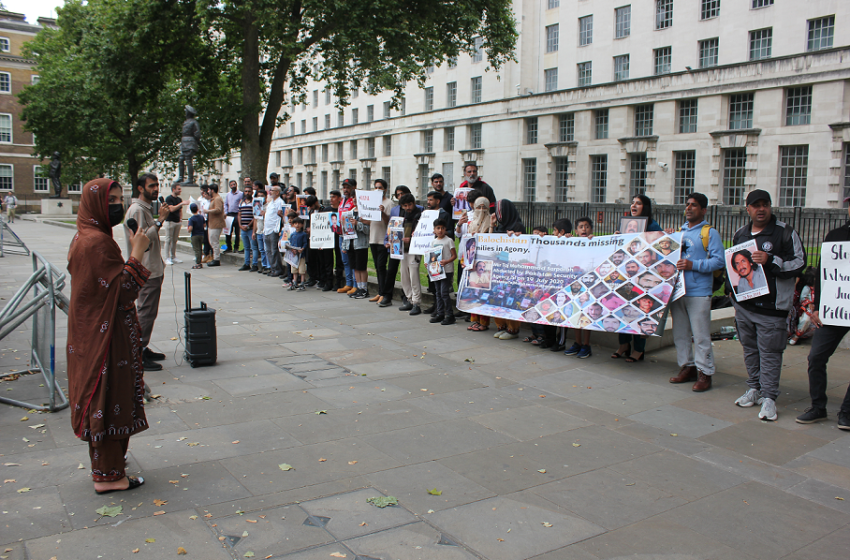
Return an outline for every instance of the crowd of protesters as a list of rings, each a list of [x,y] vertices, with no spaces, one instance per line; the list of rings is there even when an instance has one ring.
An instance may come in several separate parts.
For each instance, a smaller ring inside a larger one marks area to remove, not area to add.
[[[328,206],[318,199],[314,189],[283,185],[278,174],[271,173],[269,184],[244,178],[241,193],[235,180],[223,200],[215,184],[201,186],[201,199],[190,207],[189,231],[195,255],[195,268],[220,266],[221,239],[227,217],[233,219],[230,233],[225,236],[225,252],[239,252],[245,255],[239,270],[281,279],[283,288],[302,291],[313,288],[371,302],[384,309],[395,305],[397,275],[401,284],[399,310],[413,316],[427,314],[431,322],[449,325],[465,318],[469,332],[490,331],[490,317],[461,312],[450,297],[460,280],[462,268],[453,264],[458,258],[453,239],[480,233],[522,234],[528,232],[511,200],[497,200],[493,188],[478,176],[478,167],[471,163],[464,168],[465,181],[458,188],[471,188],[466,198],[472,211],[457,220],[452,220],[453,195],[445,190],[444,176],[433,174],[426,200],[421,204],[404,184],[391,187],[381,178],[366,187],[384,192],[379,222],[353,218],[354,238],[343,238],[343,213],[356,209],[356,179],[344,179],[339,190],[330,191]],[[812,407],[796,419],[803,424],[826,419],[826,363],[848,328],[822,325],[818,317],[819,275],[810,269],[801,305],[798,281],[805,274],[806,254],[797,232],[772,215],[770,194],[754,189],[745,200],[751,222],[735,233],[734,244],[755,240],[758,250],[751,253],[751,262],[762,266],[770,293],[733,304],[748,377],[746,392],[734,402],[740,407],[760,406],[759,419],[777,420],[776,402],[783,354],[787,342],[813,336],[809,368]],[[716,370],[711,335],[712,297],[722,285],[725,266],[724,247],[718,232],[705,221],[709,199],[696,191],[687,197],[680,258],[676,264],[687,294],[669,304],[679,371],[669,383],[691,383],[694,392],[710,391]],[[411,239],[425,210],[438,210],[434,244],[444,248],[440,262],[446,272],[446,279],[424,285],[419,278],[423,257],[409,253]],[[583,359],[591,357],[590,330],[575,328],[575,342],[569,346],[567,327],[533,325],[523,341],[544,349]],[[593,237],[593,220],[580,218],[575,225],[563,218],[550,226],[534,226],[532,234]],[[310,248],[310,218],[317,213],[329,213],[335,240],[334,249]],[[644,361],[647,336],[620,334],[618,349],[609,357],[632,363]],[[646,218],[647,231],[662,231],[652,214],[652,200],[641,194],[632,199],[631,216]],[[494,317],[496,339],[518,339],[521,322]],[[850,388],[839,413],[839,428],[850,429]],[[389,239],[387,226],[391,218],[401,218],[403,231],[397,239]],[[827,240],[850,240],[850,222],[827,235]],[[370,255],[377,282],[374,291],[370,291],[367,272]],[[392,242],[403,245],[403,259],[390,258]],[[423,309],[422,291],[433,293],[433,304]],[[296,255],[298,264],[287,264],[282,256],[287,250]],[[279,243],[286,223],[297,230]],[[176,190],[168,204],[179,205],[179,186]],[[170,248],[167,263],[179,262]],[[807,334],[801,336],[798,314]]]

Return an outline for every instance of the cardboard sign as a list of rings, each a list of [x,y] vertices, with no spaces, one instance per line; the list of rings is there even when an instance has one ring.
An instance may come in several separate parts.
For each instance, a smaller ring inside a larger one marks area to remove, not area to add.
[[[310,247],[314,249],[334,249],[335,243],[334,233],[331,229],[331,216],[337,214],[325,212],[318,212],[311,215],[310,232]]]
[[[382,214],[379,208],[382,205],[384,192],[380,190],[362,190],[356,189],[355,194],[359,214],[362,219],[373,221],[382,221]]]
[[[434,239],[433,223],[439,216],[439,210],[423,210],[418,225],[411,238],[409,253],[415,255],[425,255],[429,253]]]
[[[821,287],[819,316],[824,325],[850,327],[850,242],[831,242],[822,244],[820,270]]]

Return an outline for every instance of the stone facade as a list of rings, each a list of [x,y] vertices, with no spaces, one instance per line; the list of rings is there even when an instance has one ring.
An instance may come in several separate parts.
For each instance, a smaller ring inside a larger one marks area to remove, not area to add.
[[[850,3],[840,0],[815,0],[794,3],[747,0],[720,3],[707,0],[642,0],[631,5],[605,0],[515,0],[514,7],[520,33],[515,62],[496,72],[487,68],[486,53],[480,58],[462,55],[454,66],[448,64],[430,71],[424,88],[409,83],[401,110],[385,110],[391,94],[354,96],[341,115],[321,83],[310,83],[306,104],[286,109],[294,116],[276,132],[268,172],[278,171],[287,183],[315,187],[323,197],[345,177],[354,176],[361,181],[383,177],[423,194],[433,172],[444,173],[448,188],[461,183],[463,162],[473,161],[501,198],[542,201],[613,202],[628,200],[634,192],[644,192],[659,203],[678,203],[689,190],[705,191],[713,203],[738,204],[743,193],[757,186],[774,194],[774,205],[838,207],[848,193],[850,129]],[[216,170],[222,181],[239,175],[239,154]],[[579,64],[592,62],[591,84],[579,87]],[[581,18],[593,16],[592,41],[581,35]],[[629,5],[629,35],[617,39],[625,32],[623,13],[616,10]],[[628,54],[627,74],[615,60]]]

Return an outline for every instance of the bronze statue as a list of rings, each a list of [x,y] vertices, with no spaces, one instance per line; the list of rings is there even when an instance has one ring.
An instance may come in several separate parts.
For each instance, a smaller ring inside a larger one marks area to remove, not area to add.
[[[61,180],[61,167],[60,152],[55,150],[49,166],[48,176],[54,189],[54,195],[48,197],[52,199],[60,198],[62,189]]]
[[[195,109],[187,105],[185,108],[186,119],[183,124],[182,128],[181,149],[181,154],[178,161],[179,165],[179,177],[175,180],[179,183],[190,184],[194,184],[194,174],[193,159],[198,150],[201,134],[199,126],[195,117],[197,113]],[[184,175],[188,165],[188,181],[184,182]]]

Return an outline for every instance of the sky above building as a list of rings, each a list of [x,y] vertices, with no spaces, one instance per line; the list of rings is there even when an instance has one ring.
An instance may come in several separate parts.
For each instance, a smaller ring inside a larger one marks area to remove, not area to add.
[[[65,5],[63,0],[2,0],[7,10],[13,12],[26,14],[27,22],[31,24],[36,24],[39,17],[57,18],[56,7]]]

